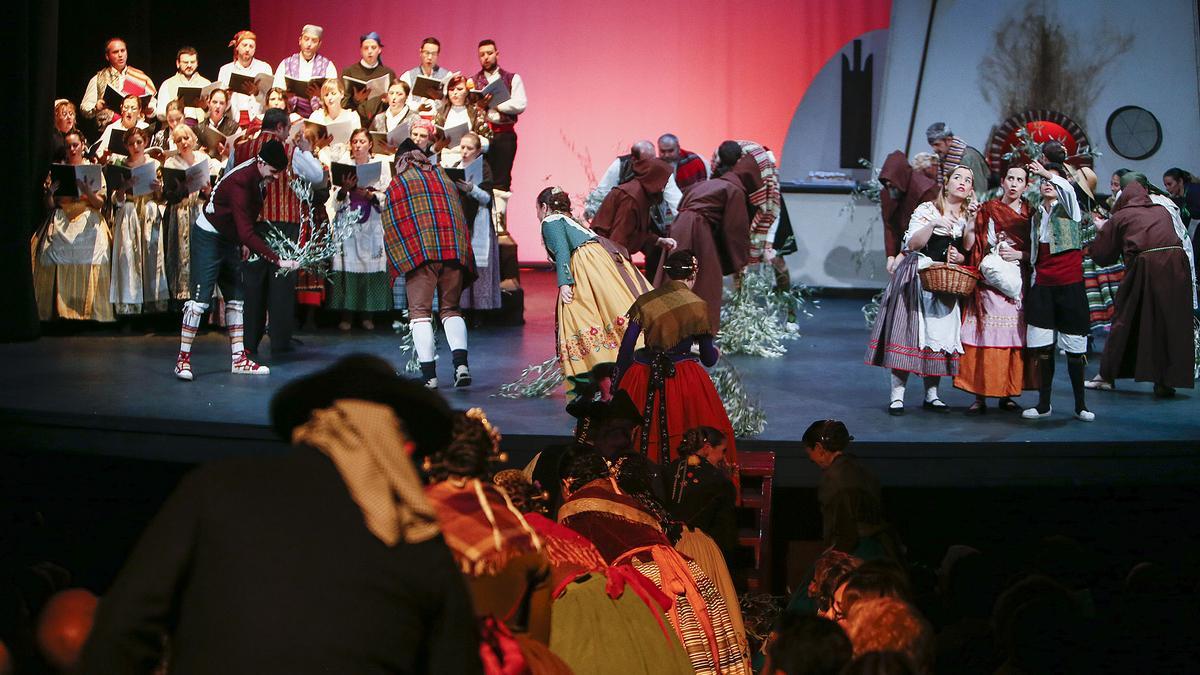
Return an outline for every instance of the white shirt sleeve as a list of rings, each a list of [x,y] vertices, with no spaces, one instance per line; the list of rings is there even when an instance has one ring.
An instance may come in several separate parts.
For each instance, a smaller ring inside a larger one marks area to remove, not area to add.
[[[329,60],[326,70],[325,74],[322,76],[326,79],[339,79],[339,75],[333,62]]]
[[[320,161],[309,151],[302,150],[297,148],[293,152],[291,163],[292,172],[304,180],[317,185],[323,181],[323,167]]]
[[[601,191],[605,194],[613,189],[618,184],[620,169],[620,159],[615,159],[606,170],[598,184],[596,189]]]
[[[175,94],[174,75],[163,82],[160,86],[155,108],[155,116],[160,121],[165,121],[166,105],[168,101],[176,98]]]
[[[514,74],[510,93],[511,95],[510,99],[496,106],[496,110],[502,113],[513,115],[518,115],[524,112],[527,106],[527,101],[525,88],[522,80],[519,74]]]
[[[910,252],[908,245],[911,236],[917,231],[935,222],[941,216],[932,202],[923,202],[913,212],[902,242],[902,249],[906,252]]]
[[[1058,198],[1060,203],[1066,211],[1068,216],[1073,220],[1078,221],[1082,219],[1081,211],[1077,199],[1074,188],[1066,179],[1052,173],[1050,179],[1058,194]]]
[[[682,198],[682,194],[676,183],[673,173],[668,180],[663,193],[663,200],[667,205],[672,213],[677,213],[679,204]]]
[[[97,85],[97,76],[95,75],[89,80],[80,104],[80,109],[85,117],[92,117],[95,113],[98,98],[96,93]]]

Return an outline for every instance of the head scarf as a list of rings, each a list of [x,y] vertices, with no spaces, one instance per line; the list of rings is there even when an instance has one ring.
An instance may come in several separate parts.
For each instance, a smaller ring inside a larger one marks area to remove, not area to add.
[[[378,32],[374,31],[370,31],[360,36],[360,44],[365,41],[369,39],[375,41],[381,49],[384,45]]]
[[[430,165],[431,163],[428,155],[423,151],[418,148],[402,154],[398,154],[395,161],[395,174],[401,174],[413,165]]]
[[[405,449],[411,443],[399,419],[389,405],[364,400],[346,399],[335,401],[330,407],[313,411],[309,421],[292,431],[292,444],[311,446],[330,458],[344,481],[351,497],[361,510],[367,529],[387,546],[395,546],[401,539],[411,544],[427,541],[439,533],[436,513],[426,498],[417,473]]]
[[[229,42],[228,47],[235,48],[235,49],[245,40],[257,40],[255,33],[248,30],[242,30],[235,34],[232,40]]]
[[[311,24],[305,24],[302,29],[302,35],[311,35],[316,38],[321,39],[323,35],[323,27]]]

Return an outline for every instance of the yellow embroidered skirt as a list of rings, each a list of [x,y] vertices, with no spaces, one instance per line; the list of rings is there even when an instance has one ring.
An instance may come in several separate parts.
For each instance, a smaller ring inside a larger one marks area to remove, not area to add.
[[[626,314],[636,299],[624,281],[613,257],[599,243],[591,242],[580,247],[571,254],[570,267],[575,280],[573,302],[566,304],[559,298],[556,306],[558,354],[565,377],[587,373],[596,365],[617,360],[618,351],[627,326]],[[626,259],[621,263],[630,279],[645,281],[640,272]]]

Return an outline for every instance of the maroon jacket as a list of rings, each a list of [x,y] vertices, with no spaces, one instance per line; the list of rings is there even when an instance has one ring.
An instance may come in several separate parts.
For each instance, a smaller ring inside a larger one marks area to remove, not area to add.
[[[253,252],[273,263],[278,263],[279,258],[253,229],[263,206],[262,177],[257,167],[255,156],[231,169],[216,185],[204,213],[206,220],[224,237],[247,247]]]

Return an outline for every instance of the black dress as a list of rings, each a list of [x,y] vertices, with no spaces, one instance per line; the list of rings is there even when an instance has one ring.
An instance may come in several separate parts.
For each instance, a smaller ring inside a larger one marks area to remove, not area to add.
[[[723,471],[704,459],[696,457],[699,462],[695,464],[688,464],[688,458],[678,459],[670,463],[666,478],[671,485],[667,508],[671,515],[691,528],[700,530],[712,538],[728,560],[736,547],[737,532],[735,511],[736,493],[734,485],[730,479]]]

